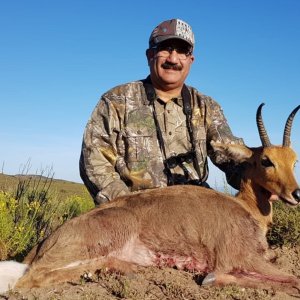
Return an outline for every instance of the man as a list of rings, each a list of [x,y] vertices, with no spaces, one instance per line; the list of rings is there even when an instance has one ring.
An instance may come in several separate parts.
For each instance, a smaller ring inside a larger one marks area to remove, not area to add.
[[[152,32],[149,41],[149,47],[146,52],[150,73],[148,78],[118,86],[110,90],[102,96],[87,124],[84,135],[80,160],[80,171],[81,177],[97,205],[112,200],[118,196],[141,190],[150,189],[176,184],[194,184],[208,186],[205,182],[208,176],[207,155],[221,170],[225,171],[228,182],[237,188],[239,183],[239,174],[234,173],[235,169],[227,159],[213,152],[209,144],[212,140],[227,143],[243,143],[242,140],[233,136],[220,107],[213,99],[184,84],[193,62],[194,35],[190,26],[182,20],[172,19],[161,23]]]

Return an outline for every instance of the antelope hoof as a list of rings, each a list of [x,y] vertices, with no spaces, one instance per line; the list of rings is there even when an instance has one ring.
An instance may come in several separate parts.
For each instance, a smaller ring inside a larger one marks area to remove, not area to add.
[[[206,276],[205,277],[202,282],[202,285],[210,285],[214,284],[214,283],[216,280],[215,274],[214,273],[210,273]]]

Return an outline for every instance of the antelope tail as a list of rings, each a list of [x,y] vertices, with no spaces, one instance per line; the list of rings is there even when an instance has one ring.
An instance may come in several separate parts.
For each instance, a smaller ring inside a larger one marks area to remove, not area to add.
[[[19,278],[20,278],[24,275],[28,268],[28,266],[29,265],[20,263],[13,261],[4,261],[0,262],[0,293],[3,293],[8,291],[14,287]]]

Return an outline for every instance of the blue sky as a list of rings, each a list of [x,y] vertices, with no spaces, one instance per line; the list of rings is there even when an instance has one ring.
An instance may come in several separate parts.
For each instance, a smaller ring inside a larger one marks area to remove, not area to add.
[[[80,182],[78,163],[84,127],[101,94],[116,85],[146,77],[148,73],[145,51],[151,31],[161,21],[173,18],[181,18],[192,26],[196,40],[195,54],[196,58],[187,82],[206,94],[211,96],[221,104],[232,130],[236,136],[243,137],[248,146],[260,146],[255,121],[255,112],[261,101],[266,103],[263,112],[265,123],[272,143],[281,144],[283,127],[289,112],[300,103],[300,0],[228,0],[152,1],[136,1],[42,0],[10,1],[0,0],[0,101],[1,105],[0,130],[1,145],[0,150],[0,168],[7,174],[17,174],[30,159],[30,174],[52,167],[57,178]],[[292,135],[293,148],[300,154],[300,113],[295,119]],[[223,177],[212,167],[209,182],[214,183]]]

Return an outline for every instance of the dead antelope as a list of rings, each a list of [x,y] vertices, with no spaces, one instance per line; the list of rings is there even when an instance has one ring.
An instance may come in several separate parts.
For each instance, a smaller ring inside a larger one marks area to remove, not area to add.
[[[293,118],[300,106],[291,113],[286,123],[282,146],[272,146],[269,140],[261,116],[262,104],[257,110],[257,124],[263,147],[254,148],[238,145],[212,144],[216,151],[220,151],[238,163],[246,163],[240,191],[235,198],[213,190],[195,186],[174,186],[121,197],[108,204],[68,221],[30,252],[23,264],[18,265],[21,269],[18,276],[14,262],[9,272],[9,262],[3,262],[0,268],[0,285],[4,291],[10,283],[17,280],[16,287],[39,287],[77,279],[86,271],[93,272],[104,267],[125,271],[133,271],[139,266],[177,267],[181,269],[199,272],[205,275],[204,284],[212,283],[217,285],[234,284],[247,287],[270,287],[290,293],[300,293],[300,281],[297,277],[281,272],[265,259],[268,247],[265,235],[267,227],[272,221],[272,202],[279,199],[295,207],[300,201],[300,190],[294,177],[293,168],[296,161],[296,154],[290,147],[290,135]],[[8,282],[6,277],[11,273],[15,277]]]

